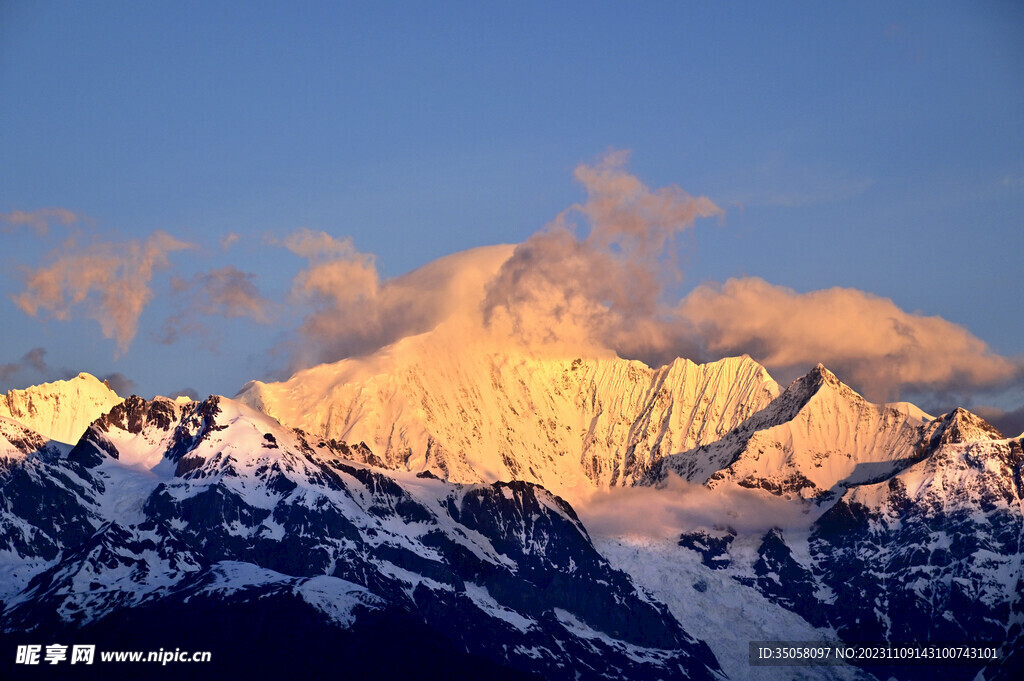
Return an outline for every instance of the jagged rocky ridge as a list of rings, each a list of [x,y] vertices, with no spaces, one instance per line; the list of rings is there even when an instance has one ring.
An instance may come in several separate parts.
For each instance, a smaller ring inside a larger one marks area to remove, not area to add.
[[[724,493],[740,489],[789,501],[805,518],[798,528],[783,527],[752,537],[732,538],[726,524],[685,533],[681,544],[702,545],[695,555],[815,625],[849,640],[898,636],[923,640],[982,633],[994,639],[1012,640],[1020,629],[1011,610],[1019,600],[1021,507],[1013,481],[1020,477],[1019,438],[1006,440],[980,419],[961,410],[935,418],[906,403],[872,405],[821,365],[783,390],[749,357],[700,366],[681,360],[657,370],[621,360],[556,360],[435,348],[428,333],[369,357],[313,368],[281,384],[249,384],[239,398],[288,422],[337,439],[365,440],[384,453],[378,462],[399,470],[429,470],[454,480],[527,479],[548,485],[572,498],[585,498],[587,490],[617,485],[660,485],[670,474]],[[903,502],[863,504],[860,496],[873,489],[900,490],[923,471],[931,471],[932,492],[910,485]],[[945,526],[958,552],[944,567],[931,564],[947,555],[917,546]],[[956,476],[983,451],[1002,461],[988,476]],[[862,512],[855,527],[832,533],[827,530],[851,503]],[[953,678],[965,678],[978,670],[961,669]],[[848,578],[854,564],[861,579]]]
[[[265,679],[304,668],[287,655],[252,657],[251,652],[292,643],[316,672],[315,660],[349,653],[344,670],[353,677],[623,679],[719,678],[718,664],[707,646],[688,635],[660,604],[639,591],[597,552],[571,506],[545,490],[527,482],[459,485],[424,474],[385,472],[341,457],[357,450],[288,429],[234,401],[219,397],[184,405],[160,398],[150,402],[132,396],[92,425],[74,448],[53,449],[43,440],[33,441],[0,471],[3,586],[2,627],[6,641],[85,641],[120,649],[176,646],[218,650],[217,674],[241,672]]]

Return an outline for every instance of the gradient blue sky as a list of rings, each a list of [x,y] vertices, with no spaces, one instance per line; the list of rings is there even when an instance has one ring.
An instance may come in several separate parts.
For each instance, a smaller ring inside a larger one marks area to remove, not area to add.
[[[181,311],[171,280],[230,265],[249,273],[262,295],[288,307],[287,290],[305,262],[273,242],[302,227],[350,237],[357,249],[374,254],[382,275],[393,277],[444,255],[479,245],[522,242],[582,196],[572,168],[611,149],[632,149],[630,170],[652,187],[676,184],[695,195],[706,195],[726,211],[723,221],[703,220],[682,243],[680,296],[702,282],[753,275],[800,292],[843,285],[891,299],[904,310],[940,317],[965,327],[1006,358],[1024,356],[1024,299],[1020,261],[1024,244],[1024,7],[1015,2],[823,3],[489,3],[45,2],[0,2],[0,197],[3,275],[0,279],[0,390],[80,371],[124,375],[143,396],[184,390],[232,395],[247,379],[275,376],[287,362],[274,348],[293,337],[303,313],[293,309],[265,325],[248,318],[203,318],[203,332],[184,333],[173,343],[158,342],[165,320]],[[29,270],[52,263],[69,232],[81,244],[144,240],[159,229],[201,248],[169,254],[169,267],[156,270],[133,343],[124,352],[76,307],[64,321],[42,311],[32,318],[15,304]],[[61,207],[81,217],[70,228],[51,216],[46,234],[10,216]],[[242,237],[227,249],[219,244],[230,233]]]

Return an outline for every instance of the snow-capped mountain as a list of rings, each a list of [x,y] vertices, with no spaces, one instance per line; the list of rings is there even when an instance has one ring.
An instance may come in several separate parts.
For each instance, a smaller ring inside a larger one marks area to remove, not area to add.
[[[1009,616],[1013,606],[1021,597],[1024,560],[1024,488],[1020,485],[1024,453],[1021,439],[1003,439],[979,418],[959,409],[938,419],[932,440],[936,445],[926,458],[885,481],[851,487],[816,523],[810,538],[811,559],[821,572],[823,582],[840,600],[859,595],[829,617],[845,638],[1005,641],[1009,627],[1020,621]]]
[[[438,668],[436,678],[705,678],[902,679],[1009,679],[1024,650],[1024,523],[1022,438],[1005,438],[979,417],[959,409],[935,418],[908,404],[872,405],[820,365],[784,390],[746,356],[700,366],[681,359],[657,370],[627,360],[541,357],[512,352],[454,351],[426,333],[402,341],[371,356],[310,369],[281,384],[250,383],[236,400],[217,397],[191,403],[129,397],[95,420],[72,448],[11,419],[0,419],[0,625],[9,639],[30,642],[42,632],[114,645],[146,631],[175,632],[169,644],[222,650],[311,645],[359,660],[356,676],[431,678],[421,670]],[[740,647],[753,638],[770,640],[994,642],[1017,654],[999,665],[955,667],[749,668]],[[541,483],[585,504],[593,492],[671,496],[701,489],[704,523],[677,514],[670,539],[588,531],[571,506]],[[255,676],[323,670],[315,661],[276,667],[237,657],[230,664]],[[397,636],[408,656],[365,655],[394,645]],[[759,508],[753,524],[729,503]],[[212,625],[195,630],[196,616]]]
[[[579,499],[598,488],[633,484],[664,456],[718,440],[778,396],[779,387],[763,368],[747,356],[701,365],[681,359],[659,369],[617,358],[597,359],[536,357],[524,352],[493,352],[472,346],[455,348],[442,337],[429,333],[405,339],[367,358],[349,359],[300,372],[282,384],[249,383],[236,398],[292,426],[328,439],[367,444],[387,468],[429,472],[456,482],[472,482],[516,479],[535,482],[569,499]]]
[[[95,419],[106,413],[122,399],[106,384],[87,373],[81,373],[74,378],[33,386],[23,390],[10,390],[0,397],[0,417],[13,419],[48,439],[74,444]]]
[[[933,418],[908,403],[881,405],[869,403],[824,367],[819,365],[789,386],[777,399],[719,440],[665,457],[648,475],[647,481],[661,479],[669,470],[691,481],[713,487],[728,483],[748,488],[758,488],[789,498],[818,499],[849,486],[887,478],[926,454],[928,439],[933,429]]]
[[[723,524],[684,532],[678,541],[685,554],[680,560],[720,571],[816,626],[831,628],[842,641],[975,642],[1011,643],[1020,635],[1024,573],[1024,490],[1020,483],[1024,458],[1021,438],[1005,438],[979,417],[960,409],[933,419],[908,405],[871,405],[820,366],[788,388],[778,399],[718,442],[667,458],[649,477],[650,481],[677,471],[720,491],[736,485],[756,494],[785,498],[804,510],[806,520],[753,536]],[[935,678],[968,679],[978,674],[981,665],[951,667],[937,676],[933,667],[867,667],[882,678],[911,679]]]
[[[582,678],[723,678],[708,647],[687,634],[663,605],[647,596],[596,552],[586,530],[567,503],[532,483],[453,484],[424,473],[387,472],[341,458],[337,444],[290,429],[236,401],[217,397],[188,404],[131,397],[97,420],[70,451],[31,451],[12,458],[0,474],[0,531],[6,569],[2,624],[6,641],[81,640],[122,649],[189,646],[220,651],[219,673],[247,670],[259,679],[296,671],[290,658],[253,658],[250,652],[291,642],[308,655],[352,654],[345,672],[382,678]]]

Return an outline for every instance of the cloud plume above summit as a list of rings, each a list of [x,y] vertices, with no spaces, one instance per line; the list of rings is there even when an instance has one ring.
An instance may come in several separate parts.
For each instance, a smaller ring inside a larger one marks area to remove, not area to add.
[[[405,337],[428,331],[447,321],[458,324],[463,342],[478,342],[484,333],[479,311],[480,293],[511,252],[512,247],[502,245],[473,249],[441,258],[402,276],[382,281],[373,256],[357,250],[350,239],[337,239],[323,232],[300,229],[283,241],[284,246],[307,261],[306,267],[294,278],[290,294],[293,304],[307,311],[290,349],[292,369],[370,353]]]
[[[445,321],[458,342],[516,343],[540,352],[613,353],[634,357],[652,349],[661,352],[670,347],[669,307],[662,301],[665,284],[676,276],[673,239],[701,218],[723,214],[708,197],[692,197],[675,185],[653,190],[624,169],[629,155],[614,151],[591,165],[582,163],[573,174],[586,191],[586,199],[561,212],[549,225],[515,247],[481,248],[440,259],[404,276],[382,282],[373,255],[359,252],[349,240],[302,228],[281,243],[309,264],[293,281],[292,299],[310,309],[301,325],[299,349],[308,361],[324,362],[368,353],[405,336],[429,331]]]
[[[664,320],[667,312],[662,300],[665,284],[676,277],[673,240],[680,232],[693,227],[696,219],[722,215],[722,210],[706,197],[693,197],[675,185],[653,190],[625,170],[628,154],[614,151],[593,165],[581,164],[574,175],[586,192],[586,200],[563,211],[551,224],[519,245],[488,286],[484,307],[486,322],[529,345],[543,344],[607,348],[627,356],[662,348],[671,342]]]

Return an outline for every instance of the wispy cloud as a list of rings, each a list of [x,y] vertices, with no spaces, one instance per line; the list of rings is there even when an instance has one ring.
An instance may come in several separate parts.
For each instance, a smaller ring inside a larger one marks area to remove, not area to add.
[[[220,244],[221,248],[225,251],[229,249],[242,238],[240,235],[234,232],[232,232],[220,238]]]
[[[292,299],[311,308],[300,329],[300,333],[312,347],[320,347],[319,360],[324,361],[334,355],[347,356],[376,345],[374,340],[382,334],[379,299],[381,287],[374,256],[357,251],[351,239],[338,239],[326,233],[303,228],[288,236],[283,243],[286,248],[309,262],[308,267],[300,272],[293,282]]]
[[[270,319],[270,302],[260,294],[254,282],[256,274],[241,271],[231,265],[222,268],[199,274],[188,280],[178,278],[172,279],[172,288],[177,291],[191,292],[192,298],[192,307],[205,314],[232,317],[246,317],[266,324]]]
[[[114,372],[101,376],[100,379],[107,384],[109,388],[123,398],[133,393],[137,385],[136,382],[119,372]]]
[[[57,222],[66,226],[72,225],[80,221],[81,217],[68,209],[59,207],[50,207],[31,211],[16,210],[9,213],[0,213],[0,223],[3,223],[3,231],[9,232],[18,227],[26,226],[30,228],[39,236],[44,236],[48,234],[51,224]]]
[[[309,262],[294,279],[290,297],[294,305],[305,307],[308,311],[299,329],[299,340],[292,347],[292,365],[296,367],[369,353],[404,337],[428,331],[446,320],[456,320],[468,340],[484,333],[479,313],[483,288],[512,251],[510,246],[487,247],[459,253],[435,261],[415,271],[393,279],[382,281],[373,256],[357,250],[350,239],[339,239],[322,232],[300,229],[280,243]]]
[[[169,398],[174,399],[181,397],[184,397],[197,402],[200,398],[199,393],[192,388],[187,387],[173,392],[168,395]]]
[[[34,317],[46,312],[54,319],[67,320],[78,314],[97,321],[105,337],[116,341],[117,356],[126,352],[136,334],[140,315],[153,296],[150,284],[155,271],[167,267],[169,253],[195,247],[158,230],[144,240],[134,240],[120,243],[106,242],[93,244],[80,248],[70,245],[53,255],[51,264],[34,269],[27,269],[24,274],[25,291],[11,297],[20,310]]]
[[[191,333],[205,333],[207,328],[201,317],[215,316],[222,318],[248,318],[260,323],[269,323],[279,306],[261,295],[255,283],[256,274],[241,271],[231,265],[217,269],[196,275],[188,279],[176,277],[171,280],[171,288],[178,301],[179,312],[165,321],[158,341],[167,344],[175,342],[183,335]]]
[[[969,408],[974,412],[986,419],[1006,437],[1016,437],[1024,434],[1024,406],[1011,410],[1005,410],[997,407],[976,405]]]
[[[41,347],[37,347],[30,350],[18,361],[4,364],[0,364],[0,380],[6,381],[9,380],[18,374],[27,371],[33,371],[38,374],[44,375],[49,372],[49,367],[45,360],[46,350]]]

